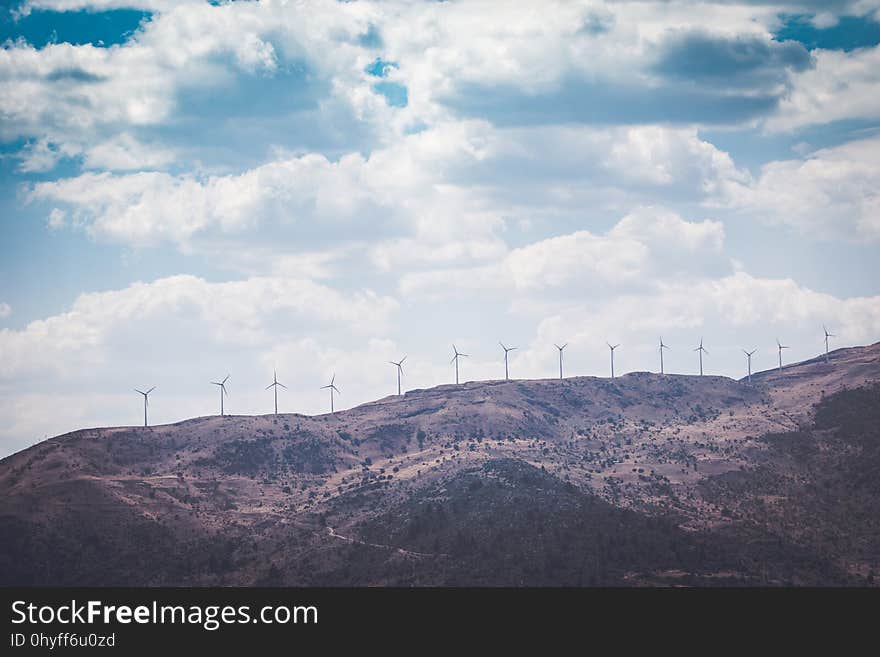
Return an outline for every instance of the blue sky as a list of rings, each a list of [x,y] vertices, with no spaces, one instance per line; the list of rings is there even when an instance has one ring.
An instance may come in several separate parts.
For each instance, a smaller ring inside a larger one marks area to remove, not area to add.
[[[0,456],[76,427],[138,422],[141,401],[131,388],[156,385],[152,419],[163,423],[217,411],[211,381],[230,372],[231,413],[268,412],[272,368],[289,387],[279,402],[285,411],[324,413],[328,402],[319,387],[336,372],[343,408],[390,394],[397,383],[389,360],[408,355],[404,384],[408,389],[450,382],[451,342],[470,354],[461,371],[465,380],[499,377],[503,362],[498,340],[519,346],[510,363],[515,377],[553,376],[556,342],[568,341],[568,373],[607,376],[606,340],[623,343],[615,358],[618,372],[657,369],[655,343],[663,334],[670,371],[691,372],[697,367],[691,348],[705,337],[708,372],[738,377],[745,373],[741,347],[757,347],[756,368],[773,366],[777,336],[791,346],[787,359],[809,358],[820,351],[823,323],[836,334],[836,347],[880,340],[880,24],[876,2],[579,2],[312,3],[121,0],[26,0],[0,10],[0,414]]]

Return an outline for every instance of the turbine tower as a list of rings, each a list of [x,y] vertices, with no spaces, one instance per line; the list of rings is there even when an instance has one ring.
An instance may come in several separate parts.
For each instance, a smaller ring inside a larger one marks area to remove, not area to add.
[[[703,339],[702,336],[698,347],[693,350],[699,352],[700,376],[703,376],[703,363],[702,359],[703,353],[708,354],[708,351],[704,349],[703,344]]]
[[[406,360],[407,356],[404,356],[399,362],[389,361],[389,364],[396,366],[397,370],[398,395],[401,395],[401,383],[402,367],[402,363]]]
[[[274,388],[274,398],[275,410],[274,412],[276,416],[278,413],[277,392],[278,386],[286,389],[286,386],[277,380],[277,371],[273,369],[273,382],[265,389]]]
[[[499,342],[499,346],[500,345],[504,351],[505,376],[505,380],[509,380],[508,361],[508,354],[509,352],[517,349],[517,347],[506,347],[503,343]]]
[[[561,346],[554,343],[554,346],[558,349],[559,353],[559,377],[561,381],[563,378],[563,351],[567,346],[567,342]]]
[[[669,347],[663,343],[662,337],[661,335],[659,346],[660,365],[661,369],[659,373],[664,374],[664,368],[663,349],[669,349]]]
[[[616,344],[612,346],[610,343],[606,342],[610,350],[611,362],[611,379],[615,378],[614,369],[614,350],[620,346],[620,344]]]
[[[751,358],[753,354],[758,350],[754,349],[750,352],[743,349],[743,353],[747,356],[748,366],[748,383],[751,384],[751,377],[752,373],[751,364]]]
[[[830,333],[823,324],[824,337],[825,347],[825,361],[828,362],[829,360],[829,337],[836,337],[836,335]]]
[[[335,390],[335,392],[341,394],[337,387],[335,385],[335,373],[331,376],[331,381],[327,386],[322,386],[321,389],[329,389],[330,391],[331,409],[331,413],[334,412],[334,398],[333,394]]]
[[[783,367],[782,356],[782,350],[790,347],[781,344],[777,337],[778,354],[779,360],[779,371],[782,371]]]
[[[144,396],[144,426],[147,427],[148,425],[147,415],[148,401],[148,396],[156,387],[154,386],[145,392],[138,389],[133,389],[137,392]]]
[[[454,355],[450,363],[455,362],[455,383],[459,385],[459,365],[458,361],[460,357],[470,357],[466,354],[457,351],[457,347],[453,344]]]
[[[221,417],[225,416],[224,415],[224,395],[228,397],[228,392],[226,391],[225,384],[229,377],[228,373],[223,380],[219,382],[210,382],[214,385],[218,385],[220,391],[221,413]]]

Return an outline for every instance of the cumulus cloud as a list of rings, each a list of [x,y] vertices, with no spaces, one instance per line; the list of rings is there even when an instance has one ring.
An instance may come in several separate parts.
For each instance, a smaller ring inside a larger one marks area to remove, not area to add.
[[[345,294],[307,280],[260,277],[222,283],[211,283],[194,276],[180,275],[157,280],[152,283],[138,283],[117,291],[81,294],[68,312],[32,322],[21,329],[0,329],[0,378],[24,377],[49,370],[70,374],[78,368],[105,365],[114,345],[131,360],[133,345],[139,345],[148,352],[157,348],[179,353],[176,343],[206,340],[218,344],[258,345],[266,343],[276,330],[273,325],[297,326],[299,331],[310,331],[344,322],[349,332],[360,327],[375,331],[386,325],[397,305],[394,299],[366,291]],[[187,335],[197,326],[199,335]]]
[[[815,66],[799,73],[793,77],[791,90],[782,101],[777,110],[766,122],[768,129],[775,131],[789,131],[809,125],[824,124],[847,119],[862,119],[875,120],[880,117],[880,45],[851,52],[825,50],[814,51]]]
[[[270,226],[287,232],[296,251],[345,242],[368,244],[371,261],[380,268],[487,260],[504,252],[501,236],[509,221],[580,213],[585,205],[618,211],[618,206],[656,197],[657,189],[671,197],[708,197],[730,181],[748,183],[749,174],[737,168],[728,155],[698,137],[693,129],[672,129],[649,126],[602,131],[586,127],[545,128],[539,131],[496,129],[482,122],[449,122],[404,138],[365,157],[355,152],[334,161],[318,154],[284,157],[238,174],[202,176],[161,172],[95,173],[33,185],[28,199],[68,211],[74,222],[99,238],[140,247],[168,242],[188,249],[232,235],[240,251],[244,240],[259,240],[260,231]],[[127,140],[102,147],[103,156],[125,165],[138,143]]]
[[[173,162],[175,158],[175,153],[173,149],[152,145],[144,144],[128,133],[122,133],[88,148],[85,153],[84,166],[89,169],[126,170],[149,169],[160,168]]]
[[[652,285],[655,276],[671,279],[683,274],[704,274],[718,269],[724,238],[723,224],[714,221],[690,222],[665,209],[644,207],[626,216],[603,236],[585,230],[543,240],[509,251],[503,258],[485,266],[424,271],[404,274],[399,288],[404,295],[436,298],[474,294],[504,294],[521,305],[532,294],[572,297],[582,295],[585,288],[593,299],[611,291],[618,293],[634,286]],[[719,267],[725,268],[722,259]]]
[[[863,239],[876,241],[880,235],[880,137],[872,137],[815,152],[800,160],[773,161],[762,166],[760,176],[750,185],[731,184],[728,190],[728,198],[731,205],[750,215],[770,222],[788,225],[804,233],[829,239]]]
[[[0,302],[0,319],[9,317],[12,313],[12,309],[10,305],[4,302]]]

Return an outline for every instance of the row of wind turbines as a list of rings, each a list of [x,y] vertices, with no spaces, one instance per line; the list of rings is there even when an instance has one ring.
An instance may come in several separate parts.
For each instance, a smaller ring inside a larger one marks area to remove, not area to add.
[[[218,386],[220,398],[220,416],[225,416],[224,397],[229,396],[225,385],[231,376],[227,374],[221,381],[211,381],[210,384]],[[273,381],[265,389],[274,389],[274,414],[278,415],[278,387],[288,389],[285,385],[277,380],[277,371],[273,369]],[[459,360],[470,356],[458,350],[453,343],[453,356],[450,362],[455,368],[455,384],[459,385]],[[397,394],[402,395],[402,386],[403,364],[406,360],[406,355],[398,361],[389,361],[387,363],[396,367],[397,381]],[[334,394],[342,394],[335,384],[335,372],[329,383],[319,388],[330,390],[330,413],[335,412],[335,401]],[[509,380],[509,353],[518,349],[514,346],[507,346],[503,343],[499,342],[504,354],[505,380]],[[133,389],[144,397],[144,427],[148,426],[148,397],[157,387],[153,386],[149,390],[143,391],[139,389]],[[698,346],[693,349],[699,356],[699,376],[704,376],[703,355],[710,353],[703,347],[703,337]],[[658,348],[660,368],[660,374],[665,374],[664,359],[664,351],[672,348],[665,344],[661,335]],[[553,344],[558,351],[559,371],[559,379],[563,380],[563,353],[568,344]],[[611,379],[615,378],[614,361],[614,352],[622,345],[606,342],[610,352],[610,367]],[[748,383],[751,384],[752,370],[752,357],[757,351],[756,347],[750,351],[742,349],[747,358]],[[783,345],[777,337],[778,365],[779,372],[784,368],[782,354],[784,349],[788,349],[789,345]],[[835,337],[823,324],[826,363],[829,359],[829,338]]]

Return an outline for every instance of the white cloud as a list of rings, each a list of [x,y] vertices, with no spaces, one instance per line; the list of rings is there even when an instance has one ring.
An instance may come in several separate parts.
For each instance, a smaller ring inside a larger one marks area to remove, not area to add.
[[[791,90],[781,102],[776,113],[766,121],[767,129],[774,131],[790,131],[809,125],[824,124],[847,119],[880,119],[880,45],[847,52],[835,50],[818,50],[813,52],[815,66],[793,76]]]
[[[175,150],[160,146],[144,144],[131,135],[123,132],[109,139],[88,148],[85,153],[84,166],[89,169],[127,170],[162,168],[175,160]]]
[[[69,143],[54,143],[43,137],[27,144],[19,154],[20,162],[18,170],[23,173],[39,173],[49,171],[54,168],[60,159],[74,157],[80,154],[81,150],[78,145]]]
[[[261,345],[278,332],[275,325],[296,327],[294,331],[312,331],[339,323],[356,332],[358,326],[378,331],[385,325],[398,304],[392,298],[379,296],[369,290],[346,294],[308,280],[260,277],[222,283],[210,283],[197,277],[182,275],[160,279],[152,283],[137,283],[120,290],[80,295],[69,312],[32,322],[20,330],[0,329],[0,379],[23,377],[48,370],[70,374],[78,368],[106,365],[110,347],[115,344],[130,360],[137,345],[149,350],[151,343],[173,352],[175,340],[184,341],[186,332],[197,327],[200,335],[186,337],[204,339],[216,344]]]
[[[12,313],[12,309],[9,304],[4,302],[0,302],[0,318],[5,318],[9,317]]]
[[[722,223],[713,221],[687,222],[673,212],[660,208],[642,207],[625,216],[606,234],[598,235],[585,230],[546,239],[510,251],[503,257],[490,264],[477,267],[434,270],[407,273],[401,278],[400,289],[404,295],[435,298],[479,293],[504,294],[515,297],[520,305],[530,294],[583,295],[583,289],[589,289],[591,298],[611,290],[619,291],[649,283],[657,276],[673,279],[682,273],[703,274],[725,268],[722,252],[724,233]]]
[[[650,292],[618,295],[601,304],[572,304],[551,309],[542,306],[534,339],[522,353],[521,369],[551,373],[553,362],[547,346],[561,340],[570,343],[567,352],[570,372],[607,375],[608,359],[606,340],[622,344],[615,357],[618,372],[657,369],[656,345],[660,335],[674,349],[666,355],[667,371],[695,373],[698,361],[691,351],[703,337],[709,353],[706,359],[707,372],[737,377],[745,375],[740,348],[760,348],[754,363],[757,369],[772,367],[775,362],[775,339],[779,337],[794,348],[785,355],[793,361],[813,357],[822,351],[822,324],[834,325],[838,345],[866,344],[875,341],[880,333],[880,297],[840,298],[812,290],[787,279],[760,279],[741,271],[720,278],[660,284]]]
[[[411,135],[365,157],[354,153],[333,161],[316,154],[286,156],[238,174],[204,176],[150,172],[124,174],[94,173],[33,185],[29,199],[66,207],[74,225],[81,226],[99,238],[140,247],[170,242],[186,249],[204,248],[232,235],[239,253],[247,240],[259,245],[260,233],[268,227],[283,231],[297,252],[344,242],[368,244],[372,263],[385,271],[397,267],[428,267],[444,263],[485,262],[505,252],[501,236],[511,220],[544,226],[541,217],[580,217],[585,206],[594,212],[613,211],[662,195],[708,197],[730,182],[749,183],[749,175],[736,167],[727,154],[698,138],[694,130],[650,127],[600,130],[584,127],[498,130],[483,122],[453,122]],[[121,169],[138,145],[128,140],[101,148],[108,166],[114,158]],[[154,162],[163,162],[161,149]],[[283,245],[287,257],[292,246]]]
[[[776,161],[763,165],[758,179],[749,185],[731,184],[727,191],[728,203],[749,215],[767,221],[789,225],[804,233],[830,240],[865,239],[875,241],[880,239],[880,136],[817,151],[802,160]]]

